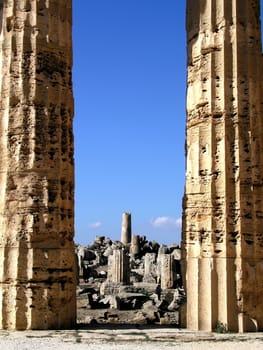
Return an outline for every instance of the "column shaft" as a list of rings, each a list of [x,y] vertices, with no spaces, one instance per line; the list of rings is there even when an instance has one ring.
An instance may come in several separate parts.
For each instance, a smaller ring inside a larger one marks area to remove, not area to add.
[[[187,0],[188,61],[187,128],[186,158],[187,164],[184,206],[183,242],[185,262],[185,279],[187,294],[187,311],[188,327],[196,329],[212,330],[218,321],[224,323],[229,330],[254,330],[262,327],[263,307],[259,297],[263,290],[259,271],[262,267],[263,249],[262,240],[263,236],[262,195],[263,180],[262,137],[262,74],[261,39],[259,1],[241,0]],[[198,275],[198,286],[194,284],[194,292],[191,290]],[[259,309],[256,300],[260,303]]]
[[[75,264],[73,236],[74,232],[74,181],[72,124],[73,106],[71,73],[72,61],[71,28],[71,0],[2,0],[1,4],[0,65],[0,209],[0,292],[2,296],[0,304],[0,328],[15,329],[32,329],[69,328],[75,324],[76,309],[75,304]]]

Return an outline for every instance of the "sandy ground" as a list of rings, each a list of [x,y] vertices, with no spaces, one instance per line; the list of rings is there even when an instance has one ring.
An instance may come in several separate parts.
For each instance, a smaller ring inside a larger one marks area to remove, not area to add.
[[[227,334],[205,333],[200,332],[196,333],[172,328],[144,328],[104,328],[95,328],[87,329],[63,331],[34,331],[14,332],[0,331],[0,350],[42,350],[46,349],[71,350],[132,350],[159,350],[186,349],[184,350],[197,349],[207,349],[212,350],[216,349],[225,350],[254,350],[263,349],[263,333]]]

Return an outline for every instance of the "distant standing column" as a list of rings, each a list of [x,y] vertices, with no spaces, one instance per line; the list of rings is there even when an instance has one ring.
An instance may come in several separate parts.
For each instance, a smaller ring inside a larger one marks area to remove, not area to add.
[[[161,254],[159,258],[159,262],[160,266],[159,270],[160,272],[161,286],[161,290],[170,289],[174,287],[174,278],[175,274],[174,263],[174,257],[170,254]]]
[[[132,235],[131,241],[130,252],[131,255],[134,256],[138,255],[140,252],[140,236],[138,235]]]
[[[153,276],[156,276],[156,254],[154,253],[147,253],[145,254],[144,267],[144,273],[143,282],[148,283],[156,283],[156,278]]]
[[[131,213],[124,212],[122,215],[122,227],[121,238],[121,242],[126,245],[127,243],[128,245],[131,241]]]
[[[123,250],[114,250],[113,255],[110,255],[108,259],[108,276],[107,280],[110,282],[117,283],[129,284],[130,280],[129,261],[129,257],[125,251]]]

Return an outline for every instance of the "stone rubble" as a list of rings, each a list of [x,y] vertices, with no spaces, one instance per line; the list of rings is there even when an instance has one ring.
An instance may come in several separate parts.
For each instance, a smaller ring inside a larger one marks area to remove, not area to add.
[[[180,249],[179,245],[161,246],[156,241],[147,241],[145,236],[136,235],[131,237],[131,242],[127,244],[112,240],[99,235],[92,244],[87,246],[76,245],[76,258],[78,262],[78,276],[77,307],[78,313],[77,322],[85,324],[98,323],[153,324],[173,324],[179,326],[179,310],[185,299],[185,294],[182,285],[180,266]]]

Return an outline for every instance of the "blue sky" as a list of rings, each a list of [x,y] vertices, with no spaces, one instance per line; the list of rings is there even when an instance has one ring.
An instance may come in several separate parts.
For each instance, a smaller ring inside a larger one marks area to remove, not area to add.
[[[134,234],[141,234],[162,243],[180,242],[181,222],[181,207],[184,183],[185,94],[185,1],[165,0],[86,0],[81,2],[74,0],[73,22],[74,66],[73,72],[75,107],[74,127],[75,141],[76,185],[75,208],[75,241],[82,244],[90,243],[98,235],[104,235],[115,240],[120,240],[122,212],[127,211],[132,213],[132,230]]]
[[[74,67],[73,72],[75,108],[74,130],[75,136],[76,189],[75,204],[75,241],[84,244],[92,242],[96,235],[104,235],[115,240],[120,238],[122,212],[127,211],[132,213],[132,229],[134,234],[141,234],[162,243],[180,242],[181,228],[181,207],[184,185],[185,163],[184,165],[186,68],[185,17],[185,0],[73,0],[74,9],[73,13]]]

